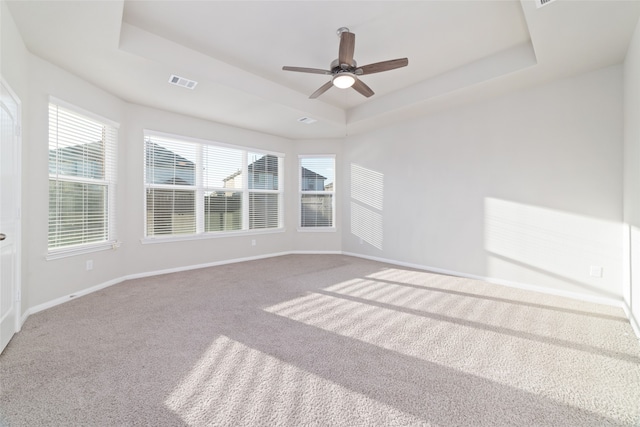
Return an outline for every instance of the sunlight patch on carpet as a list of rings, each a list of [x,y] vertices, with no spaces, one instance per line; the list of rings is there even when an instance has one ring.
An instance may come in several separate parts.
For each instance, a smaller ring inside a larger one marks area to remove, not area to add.
[[[346,413],[354,413],[354,406],[361,415],[369,417],[373,415],[385,417],[391,422],[417,423],[419,419],[312,373],[221,335],[210,346],[190,371],[165,400],[165,405],[182,419],[188,426],[213,425],[317,425],[333,419],[337,421],[343,418]],[[317,395],[327,396],[328,405],[317,406]]]
[[[573,369],[577,360],[583,366],[591,366],[594,372],[605,367],[611,374],[605,388],[623,393],[626,387],[633,388],[624,372],[636,364],[637,360],[620,348],[606,348],[607,341],[597,330],[589,327],[590,322],[603,322],[598,317],[590,318],[577,310],[575,316],[543,306],[519,304],[517,299],[499,298],[483,299],[472,294],[465,296],[459,291],[448,293],[449,286],[437,285],[442,289],[420,289],[420,277],[428,279],[428,273],[401,271],[397,275],[390,269],[377,274],[332,285],[309,294],[268,307],[265,311],[342,336],[479,377],[555,400],[562,396],[564,400],[558,402],[597,413],[618,410],[629,402],[617,402],[592,387],[588,374]],[[438,276],[439,281],[450,281],[468,280]],[[619,322],[610,320],[612,327],[618,327]],[[494,286],[478,283],[480,288]],[[505,292],[512,294],[513,290],[505,288]]]

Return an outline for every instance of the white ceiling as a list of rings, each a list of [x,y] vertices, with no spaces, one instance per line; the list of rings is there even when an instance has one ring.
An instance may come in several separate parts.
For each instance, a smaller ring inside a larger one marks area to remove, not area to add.
[[[543,82],[622,62],[640,13],[640,1],[576,1],[558,0],[538,9],[532,1],[136,1],[7,1],[29,51],[131,102],[291,138],[320,138],[344,136]],[[361,77],[377,94],[367,99],[351,89],[333,89],[313,101],[307,97],[330,78],[326,76],[281,71],[284,65],[327,69],[337,55],[339,41],[335,31],[344,25],[356,34],[355,58],[360,65],[408,56],[409,67]],[[194,91],[167,84],[171,73],[200,82]],[[309,126],[296,121],[303,116],[319,120]]]

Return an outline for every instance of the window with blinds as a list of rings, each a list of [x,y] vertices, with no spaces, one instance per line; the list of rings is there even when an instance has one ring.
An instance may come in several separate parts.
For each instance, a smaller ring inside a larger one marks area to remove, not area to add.
[[[277,156],[254,153],[248,153],[249,201],[249,228],[253,229],[270,228],[274,228],[278,227],[279,221],[280,190],[279,189],[279,166],[280,160]]]
[[[242,148],[165,135],[155,132],[145,131],[146,237],[165,236],[194,235],[209,233],[241,232],[245,230],[281,228],[282,187],[280,181],[283,156],[279,154],[256,153]]]
[[[118,125],[109,121],[52,98],[49,104],[49,191],[48,245],[49,254],[80,251],[103,246],[109,247],[115,243],[115,201],[117,130]]]
[[[299,156],[299,163],[300,201],[300,228],[309,230],[333,228],[335,223],[335,199],[334,195],[335,175],[335,156]]]

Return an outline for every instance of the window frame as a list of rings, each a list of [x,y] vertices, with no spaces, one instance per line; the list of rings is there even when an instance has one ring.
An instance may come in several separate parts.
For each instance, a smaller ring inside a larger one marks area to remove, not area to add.
[[[215,141],[144,129],[143,145],[144,161],[143,192],[144,234],[140,241],[144,244],[150,244],[176,241],[195,240],[245,235],[279,233],[285,231],[284,224],[284,187],[283,183],[285,154],[278,152],[251,147],[242,146]],[[202,161],[203,146],[210,146],[241,151],[242,164],[241,168],[242,182],[241,188],[233,188],[233,192],[241,192],[241,228],[236,230],[205,231],[205,193],[212,191],[220,191],[220,187],[207,185],[203,182]],[[146,193],[149,188],[160,188],[160,187],[195,191],[195,233],[155,235],[148,235],[147,208]],[[177,143],[193,144],[196,146],[195,177],[195,185],[191,186],[183,185],[152,184],[147,182],[146,165],[146,142],[148,138],[156,138],[168,140]],[[248,154],[270,155],[278,158],[278,190],[250,189],[248,182],[248,158]],[[257,193],[278,194],[278,212],[277,227],[249,229],[249,199],[251,193]]]
[[[337,162],[335,154],[303,154],[298,156],[297,175],[298,173],[298,190],[297,207],[298,213],[297,232],[337,232],[336,221],[336,198]],[[302,190],[303,186],[302,163],[304,159],[333,159],[333,169],[334,173],[333,180],[333,190]],[[330,226],[317,226],[311,227],[302,225],[302,199],[304,195],[331,195],[331,212],[332,214]]]
[[[57,167],[53,173],[50,169],[50,159],[47,163],[48,171],[48,182],[76,183],[105,186],[107,194],[104,199],[105,206],[106,228],[106,237],[104,241],[81,243],[55,247],[49,247],[49,230],[47,234],[47,250],[46,259],[51,260],[99,251],[115,249],[121,245],[117,239],[116,226],[116,201],[118,157],[117,159],[119,123],[55,97],[50,96],[47,106],[48,118],[48,149],[51,150],[51,125],[52,107],[61,108],[103,127],[103,139],[105,154],[103,158],[104,166],[104,178],[95,178],[61,174]],[[50,189],[48,195],[48,227],[51,227],[50,195]]]

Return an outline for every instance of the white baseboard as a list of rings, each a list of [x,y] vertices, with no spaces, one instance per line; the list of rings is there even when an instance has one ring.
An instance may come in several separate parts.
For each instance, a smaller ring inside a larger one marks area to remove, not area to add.
[[[193,265],[133,274],[114,279],[68,295],[31,307],[24,312],[20,320],[20,326],[22,326],[30,315],[34,314],[53,307],[67,302],[73,299],[89,294],[125,281],[134,279],[154,276],[184,271],[204,268],[222,265],[242,262],[263,259],[292,254],[293,252],[282,252],[278,253],[266,254],[248,257],[238,258],[202,264]],[[334,252],[338,254],[341,252]]]
[[[344,253],[341,251],[292,251],[288,253],[290,254],[303,255],[341,255]]]
[[[389,259],[348,252],[342,252],[347,255],[400,266],[459,277],[467,278],[510,287],[537,292],[579,300],[617,307],[623,307],[623,298],[617,299],[597,296],[568,291],[549,288],[489,277],[465,273],[439,268]]]
[[[625,302],[623,305],[623,310],[624,310],[627,317],[628,318],[634,332],[638,338],[639,340],[640,338],[640,324],[634,315],[627,303]]]
[[[128,280],[217,266],[294,254],[315,255],[345,255],[395,265],[448,275],[484,281],[490,283],[537,292],[623,308],[636,335],[640,338],[640,327],[638,322],[622,299],[620,300],[537,286],[488,277],[470,274],[439,268],[350,252],[344,251],[289,251],[218,261],[214,262],[132,274],[117,278],[71,294],[50,301],[27,309],[21,317],[21,325],[33,314],[105,288]]]
[[[19,332],[27,319],[30,315],[34,313],[31,308],[29,309],[27,309],[22,315],[22,316],[20,320],[19,328],[17,332]]]
[[[292,254],[292,252],[280,252],[276,253],[266,254],[248,257],[237,258],[226,260],[180,267],[173,268],[140,273],[136,273],[124,276],[122,280],[129,280],[160,275],[173,273],[191,270],[211,267],[236,263],[257,260]]]
[[[76,298],[98,291],[105,288],[122,282],[127,279],[121,278],[117,278],[74,293],[31,307],[23,314],[21,321],[23,325],[28,316],[53,307],[64,303]]]

